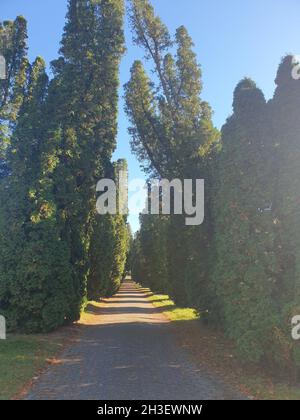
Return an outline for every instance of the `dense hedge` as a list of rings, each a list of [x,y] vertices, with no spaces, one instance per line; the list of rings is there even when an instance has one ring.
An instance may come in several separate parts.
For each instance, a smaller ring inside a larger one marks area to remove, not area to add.
[[[131,13],[135,42],[147,51],[147,57],[152,59],[159,83],[155,90],[141,63],[134,64],[130,80],[126,86],[126,109],[131,122],[132,148],[151,177],[182,178],[205,178],[205,223],[198,227],[185,226],[182,216],[141,215],[141,227],[133,243],[132,272],[135,279],[157,291],[169,293],[178,304],[196,308],[207,322],[220,326],[235,342],[238,350],[245,359],[266,364],[295,378],[300,364],[300,345],[291,338],[291,317],[300,313],[300,246],[299,173],[300,133],[300,80],[292,77],[294,62],[291,56],[285,57],[280,65],[276,81],[277,86],[273,99],[267,103],[263,94],[250,79],[241,80],[234,93],[233,113],[222,129],[220,143],[211,124],[209,107],[199,100],[201,81],[186,33],[182,44],[184,29],[178,29],[175,41],[179,50],[174,58],[169,51],[172,44],[168,30],[154,13],[147,0],[134,0]],[[192,86],[197,92],[197,98],[190,92],[182,99],[180,93]],[[182,131],[186,134],[183,141],[181,135]]]
[[[78,0],[69,0],[68,14],[61,45],[60,57],[52,63],[53,77],[49,83],[42,58],[38,58],[31,66],[27,58],[27,40],[26,21],[21,17],[12,22],[0,23],[0,46],[6,59],[9,78],[1,82],[0,111],[0,286],[0,314],[6,316],[9,329],[30,332],[50,331],[65,323],[78,319],[87,299],[88,280],[94,276],[93,298],[113,293],[118,287],[122,278],[127,255],[128,233],[126,218],[118,215],[106,218],[96,215],[96,184],[100,178],[113,176],[111,158],[116,146],[118,94],[119,81],[118,76],[120,59],[124,50],[123,21],[124,5],[122,0],[101,0],[97,2]],[[106,258],[105,252],[109,252],[110,258]]]
[[[129,131],[132,137],[132,149],[142,163],[150,178],[155,177],[171,179],[179,178],[183,179],[210,178],[212,159],[219,143],[219,132],[213,127],[211,110],[208,104],[201,99],[202,84],[201,79],[201,70],[197,63],[192,41],[185,27],[179,27],[173,41],[166,27],[155,15],[153,9],[147,0],[137,0],[132,2],[131,17],[135,43],[146,50],[146,56],[153,59],[153,69],[156,75],[156,85],[148,76],[142,63],[138,61],[133,64],[131,71],[131,79],[125,86],[126,111],[131,124]],[[162,218],[153,216],[149,221],[147,216],[141,218],[142,228],[139,237],[141,243],[138,248],[146,247],[141,258],[133,258],[134,267],[146,274],[143,280],[157,290],[161,289],[167,291],[178,303],[185,305],[191,300],[196,304],[202,306],[203,295],[211,293],[207,287],[208,275],[212,268],[210,254],[212,228],[210,220],[206,219],[200,230],[193,227],[186,228],[184,218],[178,214]],[[205,201],[206,209],[210,212],[212,197],[207,193]],[[197,250],[202,247],[201,255],[189,245],[198,240]],[[198,280],[195,281],[194,273],[198,273]],[[155,247],[155,237],[160,245]]]
[[[127,217],[121,214],[113,215],[99,215],[95,214],[94,219],[90,250],[90,269],[88,279],[88,297],[91,299],[96,299],[100,296],[110,296],[118,290],[122,279],[130,268],[126,266],[130,245],[131,234],[128,226],[126,222]],[[114,174],[112,178],[116,181],[116,185],[118,185],[118,171],[128,171],[127,162],[123,160],[120,160],[114,164],[112,169]]]

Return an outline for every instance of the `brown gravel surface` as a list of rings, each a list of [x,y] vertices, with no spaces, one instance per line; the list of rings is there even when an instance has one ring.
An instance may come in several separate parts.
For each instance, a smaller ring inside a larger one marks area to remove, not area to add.
[[[187,349],[179,344],[172,324],[163,313],[162,308],[155,308],[147,298],[147,293],[138,289],[132,281],[126,281],[116,295],[109,299],[89,305],[79,324],[82,333],[71,345],[62,352],[56,363],[50,365],[34,384],[25,399],[34,400],[46,399],[59,400],[182,400],[241,399],[241,395],[224,383],[216,374],[211,372],[206,366],[200,367],[193,362]]]

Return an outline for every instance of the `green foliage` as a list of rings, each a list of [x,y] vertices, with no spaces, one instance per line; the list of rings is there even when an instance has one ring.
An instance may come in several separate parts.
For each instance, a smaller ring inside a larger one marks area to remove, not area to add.
[[[127,223],[127,216],[123,215],[119,213],[115,215],[94,215],[93,230],[91,239],[90,254],[90,270],[88,278],[88,296],[91,300],[99,298],[99,296],[111,296],[118,290],[121,282],[125,274],[130,242],[130,234]],[[118,185],[118,174],[120,170],[127,171],[127,163],[123,160],[119,160],[114,166],[114,179]]]
[[[298,248],[299,250],[297,227],[299,223],[299,167],[296,163],[299,152],[299,81],[292,78],[292,57],[286,57],[280,65],[276,81],[277,87],[274,97],[269,103],[265,103],[263,96],[252,81],[244,80],[236,88],[234,102],[234,113],[223,128],[222,133],[223,148],[219,156],[218,175],[219,180],[215,202],[217,264],[213,277],[220,313],[224,321],[224,327],[228,334],[236,341],[239,351],[250,360],[266,362],[295,378],[298,353],[298,346],[291,338],[291,319],[299,310],[299,276],[297,269],[299,263]]]
[[[275,344],[279,349],[278,362],[291,371],[296,375],[293,363],[298,367],[298,375],[300,375],[299,343],[290,341],[290,324],[292,316],[300,314],[300,234],[299,230],[300,224],[300,212],[299,203],[300,191],[299,180],[300,176],[299,159],[300,150],[299,146],[300,124],[299,116],[300,102],[300,80],[292,77],[294,62],[293,57],[286,55],[279,67],[276,80],[277,87],[274,96],[269,105],[269,122],[270,130],[269,135],[272,139],[274,147],[273,171],[274,183],[273,202],[275,222],[274,226],[275,234],[275,250],[279,268],[276,291],[274,297],[280,309],[280,327],[277,333]]]
[[[0,179],[9,175],[9,169],[6,154],[10,139],[11,130],[16,120],[23,101],[28,68],[27,51],[27,25],[25,19],[20,16],[14,21],[6,21],[0,24],[0,53],[5,57],[6,63],[6,79],[0,81]]]
[[[136,281],[140,281],[145,287],[149,287],[153,291],[161,293],[169,290],[168,277],[167,254],[166,234],[169,222],[168,217],[158,216],[141,215],[140,218],[141,226],[141,230],[135,239],[132,245],[132,259],[131,263],[132,267],[132,276]]]
[[[184,28],[179,28],[173,40],[147,0],[132,0],[131,19],[135,42],[146,51],[146,59],[152,61],[156,75],[157,85],[148,77],[141,62],[133,63],[130,80],[125,87],[126,111],[131,124],[132,149],[150,176],[187,179],[204,178],[206,182],[205,221],[201,227],[186,227],[182,216],[141,216],[141,228],[133,244],[132,272],[136,280],[156,290],[168,293],[177,304],[191,306],[206,314],[207,321],[219,324],[235,342],[238,350],[246,360],[265,363],[295,377],[296,367],[300,366],[299,345],[291,339],[291,318],[299,312],[300,294],[299,192],[300,80],[292,77],[294,61],[291,56],[284,57],[276,79],[277,88],[273,99],[267,103],[263,94],[250,79],[241,80],[234,93],[233,114],[222,128],[222,142],[218,143],[218,134],[212,125],[210,107],[200,100],[201,86],[201,72],[192,50],[192,42]]]
[[[219,133],[213,126],[211,119],[211,110],[208,104],[200,99],[202,87],[201,71],[193,51],[193,43],[186,29],[182,27],[177,29],[174,40],[147,0],[133,0],[131,6],[131,20],[135,43],[145,50],[147,59],[151,60],[158,83],[154,83],[147,75],[141,62],[134,62],[131,71],[131,79],[125,86],[126,111],[131,124],[129,131],[132,139],[132,149],[149,175],[169,179],[179,178],[184,179],[210,178],[213,155],[219,139]],[[152,283],[158,288],[159,279],[154,270],[160,265],[161,286],[178,304],[187,306],[191,303],[202,306],[196,297],[196,291],[205,290],[211,268],[210,244],[212,231],[209,221],[197,228],[190,227],[186,228],[183,217],[171,215],[166,223],[153,216],[150,221],[142,219],[140,245],[142,256],[136,267],[144,276],[138,280],[148,285]],[[157,253],[153,242],[158,232],[165,237],[160,242]],[[206,206],[209,210],[211,199],[207,194]],[[160,231],[162,222],[165,228]]]
[[[216,295],[220,302],[225,330],[236,341],[241,352],[249,358],[260,360],[271,339],[272,332],[278,323],[276,307],[271,298],[275,285],[276,262],[274,258],[273,242],[274,238],[272,213],[265,210],[271,204],[270,187],[265,181],[270,174],[266,171],[270,168],[265,164],[264,153],[271,152],[270,145],[264,139],[264,116],[266,105],[263,95],[251,80],[245,79],[236,88],[234,98],[234,114],[227,122],[222,131],[223,147],[218,160],[218,176],[219,182],[215,199],[215,212],[216,228],[215,243],[217,254],[217,262],[213,279],[216,287]]]
[[[59,58],[52,63],[54,77],[49,84],[42,59],[38,58],[30,67],[26,57],[26,22],[22,17],[13,22],[6,22],[0,26],[0,44],[7,59],[9,78],[1,84],[1,168],[2,173],[0,215],[0,312],[7,317],[9,328],[30,332],[50,331],[65,323],[78,319],[87,297],[87,280],[90,272],[97,274],[98,241],[105,245],[105,238],[109,237],[112,258],[101,261],[105,275],[98,279],[102,283],[97,290],[106,294],[112,293],[118,288],[126,260],[128,231],[125,218],[118,216],[100,220],[95,216],[96,202],[96,183],[100,178],[109,174],[111,157],[116,145],[118,92],[118,69],[123,50],[123,18],[124,8],[122,0],[102,0],[97,2],[70,0],[68,14]]]
[[[132,149],[149,177],[191,179],[205,179],[205,220],[202,226],[185,226],[184,216],[141,215],[141,228],[133,241],[125,216],[121,214],[101,216],[96,214],[96,182],[103,177],[111,177],[118,183],[120,170],[127,170],[126,161],[110,162],[116,145],[119,65],[124,49],[123,21],[124,5],[122,0],[70,0],[59,58],[52,63],[54,77],[49,84],[43,60],[38,57],[31,66],[28,61],[26,20],[22,17],[0,24],[0,51],[6,58],[8,78],[0,82],[0,310],[7,318],[9,328],[26,332],[50,331],[67,322],[77,320],[87,298],[95,299],[113,294],[117,290],[124,275],[131,269],[133,278],[156,292],[169,295],[178,305],[196,309],[209,322],[219,324],[235,342],[238,350],[246,359],[278,368],[296,378],[300,367],[299,343],[291,341],[291,317],[300,313],[300,225],[299,196],[300,80],[292,78],[294,62],[291,56],[284,57],[278,71],[275,96],[267,103],[263,94],[250,79],[241,80],[234,93],[233,113],[222,129],[222,142],[212,123],[212,110],[202,99],[201,69],[197,62],[191,38],[184,27],[178,28],[173,38],[147,0],[131,0],[130,17],[135,43],[145,51],[145,60],[152,63],[153,78],[149,77],[142,62],[137,60],[132,67],[130,80],[125,86],[125,109],[129,119]]]
[[[103,0],[96,3],[71,0],[69,6],[69,10],[62,42],[61,57],[52,64],[55,75],[49,89],[48,103],[53,113],[53,129],[60,135],[58,155],[59,161],[54,173],[55,198],[58,206],[58,222],[61,236],[67,243],[70,250],[70,262],[72,266],[73,283],[77,294],[73,304],[73,319],[78,320],[87,291],[87,286],[90,264],[90,244],[93,226],[96,198],[95,186],[98,180],[105,175],[110,163],[111,155],[115,148],[117,106],[118,100],[118,69],[123,49],[123,0]]]
[[[124,216],[113,216],[109,215],[103,216],[98,215],[94,224],[94,229],[91,242],[90,255],[91,255],[90,270],[88,280],[88,299],[95,300],[102,296],[108,297],[114,294],[119,288],[122,279],[125,273],[125,265],[127,258],[129,243],[129,238],[128,231]]]
[[[70,268],[68,264],[68,251],[66,245],[60,240],[56,226],[55,215],[55,205],[51,191],[51,184],[45,175],[49,175],[49,168],[43,160],[43,155],[48,151],[44,148],[43,137],[43,116],[44,104],[48,81],[43,60],[38,57],[30,69],[25,97],[19,115],[10,143],[7,154],[11,175],[3,180],[1,195],[2,199],[0,212],[1,226],[1,262],[0,301],[1,313],[7,317],[9,329],[20,329],[26,332],[37,332],[51,330],[64,323],[69,316],[70,308],[70,302],[73,293]]]

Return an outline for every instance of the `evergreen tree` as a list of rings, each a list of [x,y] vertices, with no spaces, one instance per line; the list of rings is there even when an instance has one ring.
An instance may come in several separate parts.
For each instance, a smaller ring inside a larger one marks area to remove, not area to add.
[[[148,77],[141,62],[135,62],[131,71],[131,78],[125,87],[126,111],[131,124],[129,131],[132,138],[132,149],[135,153],[149,175],[170,179],[179,178],[183,179],[210,178],[214,153],[219,136],[211,121],[211,111],[209,105],[200,98],[202,88],[200,67],[197,63],[192,41],[184,27],[180,27],[176,32],[175,40],[172,40],[167,28],[155,14],[153,9],[147,0],[132,0],[131,19],[135,43],[145,50],[147,59],[151,59],[159,82],[156,86]],[[185,226],[183,216],[170,216],[169,228],[166,232],[167,250],[167,261],[164,265],[168,267],[169,292],[178,303],[186,304],[201,305],[194,299],[200,289],[204,296],[210,268],[210,241],[212,233],[211,220],[196,229]],[[187,253],[188,246],[196,250],[196,255],[191,259]],[[210,196],[207,192],[206,201],[206,211],[210,213]],[[203,306],[207,306],[207,299],[204,298]],[[170,52],[176,47],[175,56]],[[192,276],[197,272],[197,280]],[[198,268],[191,268],[195,263]]]
[[[70,0],[68,16],[62,43],[61,56],[52,64],[54,75],[49,87],[42,59],[37,59],[25,79],[23,90],[25,94],[19,117],[14,113],[12,120],[17,119],[12,139],[5,153],[11,175],[1,184],[1,195],[0,228],[1,236],[0,299],[1,313],[7,316],[9,327],[29,332],[49,331],[66,322],[78,319],[86,297],[86,283],[95,248],[90,248],[90,239],[95,228],[96,182],[109,171],[111,155],[115,147],[118,94],[118,68],[123,49],[123,0],[103,0],[94,2],[78,0]],[[113,229],[114,247],[117,251],[107,270],[111,276],[108,280],[117,287],[125,262],[127,230],[124,218],[103,225],[102,230],[96,233],[104,238]],[[15,79],[11,77],[7,91],[13,99],[17,98],[14,87]]]
[[[218,184],[215,205],[217,262],[214,277],[216,288],[216,295],[222,309],[225,330],[236,341],[239,351],[248,359],[259,361],[273,350],[269,346],[278,325],[278,313],[276,305],[272,298],[276,282],[276,263],[274,251],[273,216],[271,205],[272,182],[269,176],[272,148],[265,136],[265,123],[267,107],[263,94],[250,79],[245,79],[237,86],[234,96],[234,113],[222,129],[222,151],[219,156],[218,175]],[[269,154],[269,161],[264,159]]]
[[[101,296],[111,296],[119,289],[121,282],[126,270],[126,264],[130,243],[130,235],[127,224],[127,215],[121,214],[119,200],[117,200],[118,211],[116,215],[95,215],[95,220],[93,224],[93,232],[91,240],[90,257],[90,270],[88,280],[88,295],[90,299],[97,299]],[[119,191],[119,171],[127,171],[127,162],[123,160],[119,160],[114,166],[114,179],[117,185],[117,194]]]
[[[0,81],[0,180],[9,174],[9,170],[6,157],[7,148],[10,140],[11,131],[17,118],[20,107],[23,101],[25,84],[26,84],[28,66],[27,53],[27,25],[25,19],[20,16],[14,21],[6,21],[0,24],[0,54],[4,57],[6,65],[6,78]]]
[[[7,178],[3,192],[4,200],[1,204],[1,236],[0,303],[1,311],[7,318],[9,328],[30,332],[49,331],[63,324],[69,315],[69,300],[72,295],[71,271],[67,261],[68,254],[66,246],[61,242],[56,228],[55,211],[55,205],[51,196],[51,186],[47,177],[51,171],[51,156],[48,152],[43,141],[44,109],[48,81],[45,71],[45,65],[42,59],[37,58],[29,72],[28,85],[24,99],[8,150],[8,160],[11,171],[11,175]]]
[[[140,222],[141,226],[139,235],[136,238],[132,250],[132,273],[133,279],[142,284],[143,286],[148,287],[154,292],[159,293],[169,293],[171,286],[168,282],[167,251],[167,245],[166,241],[167,237],[167,229],[169,221],[167,217],[155,215],[140,215]]]
[[[258,361],[263,360],[276,369],[295,378],[299,369],[299,348],[290,338],[290,323],[293,315],[299,313],[298,236],[299,215],[298,206],[299,198],[297,153],[299,148],[299,80],[292,77],[294,61],[290,55],[283,59],[279,68],[276,80],[277,88],[273,99],[266,104],[261,91],[257,89],[254,83],[247,79],[241,82],[236,89],[234,101],[234,113],[222,129],[222,151],[218,157],[218,182],[214,205],[216,224],[215,244],[217,252],[217,263],[213,278],[217,299],[215,303],[215,318],[224,318],[224,326],[227,333],[236,341],[239,351],[248,359]]]
[[[273,146],[273,163],[271,175],[273,182],[273,194],[272,205],[274,214],[275,246],[276,258],[279,266],[279,270],[276,280],[276,288],[273,297],[279,307],[280,319],[280,326],[277,330],[273,345],[277,363],[285,370],[289,371],[293,377],[300,375],[300,352],[298,344],[290,339],[290,325],[292,317],[300,313],[300,245],[299,241],[300,235],[299,230],[300,222],[299,199],[300,195],[299,184],[300,173],[299,162],[300,144],[299,146],[300,128],[299,112],[300,106],[300,79],[293,77],[295,61],[292,56],[286,56],[282,61],[279,67],[276,79],[277,86],[274,97],[270,102],[268,118],[269,130],[268,134]]]
[[[56,127],[56,133],[60,136],[59,163],[54,173],[55,185],[55,196],[58,212],[58,222],[62,239],[68,243],[70,251],[70,262],[72,266],[74,287],[78,297],[73,301],[73,320],[78,319],[86,295],[90,253],[89,249],[93,226],[96,197],[95,185],[109,167],[111,156],[115,148],[118,95],[118,74],[119,64],[123,50],[123,0],[101,0],[97,2],[70,0],[67,20],[62,41],[61,57],[53,63],[55,77],[50,87],[48,102],[53,114],[52,120]]]

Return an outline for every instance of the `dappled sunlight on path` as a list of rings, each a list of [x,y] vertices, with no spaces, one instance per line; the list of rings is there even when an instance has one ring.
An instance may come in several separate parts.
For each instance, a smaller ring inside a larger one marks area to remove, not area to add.
[[[138,288],[132,281],[126,281],[121,287],[119,292],[114,297],[97,302],[93,302],[89,304],[79,323],[82,325],[107,325],[112,324],[137,323],[146,323],[155,324],[168,323],[169,321],[159,308],[154,308],[152,304],[147,299],[148,293]]]
[[[50,366],[35,382],[26,399],[33,400],[131,400],[195,400],[236,398],[236,394],[221,381],[205,369],[201,369],[192,362],[189,354],[176,341],[172,324],[163,313],[164,308],[155,308],[148,299],[151,294],[148,290],[139,288],[132,281],[126,281],[116,295],[112,298],[90,303],[77,326],[80,333],[75,342],[59,355],[57,362]]]

